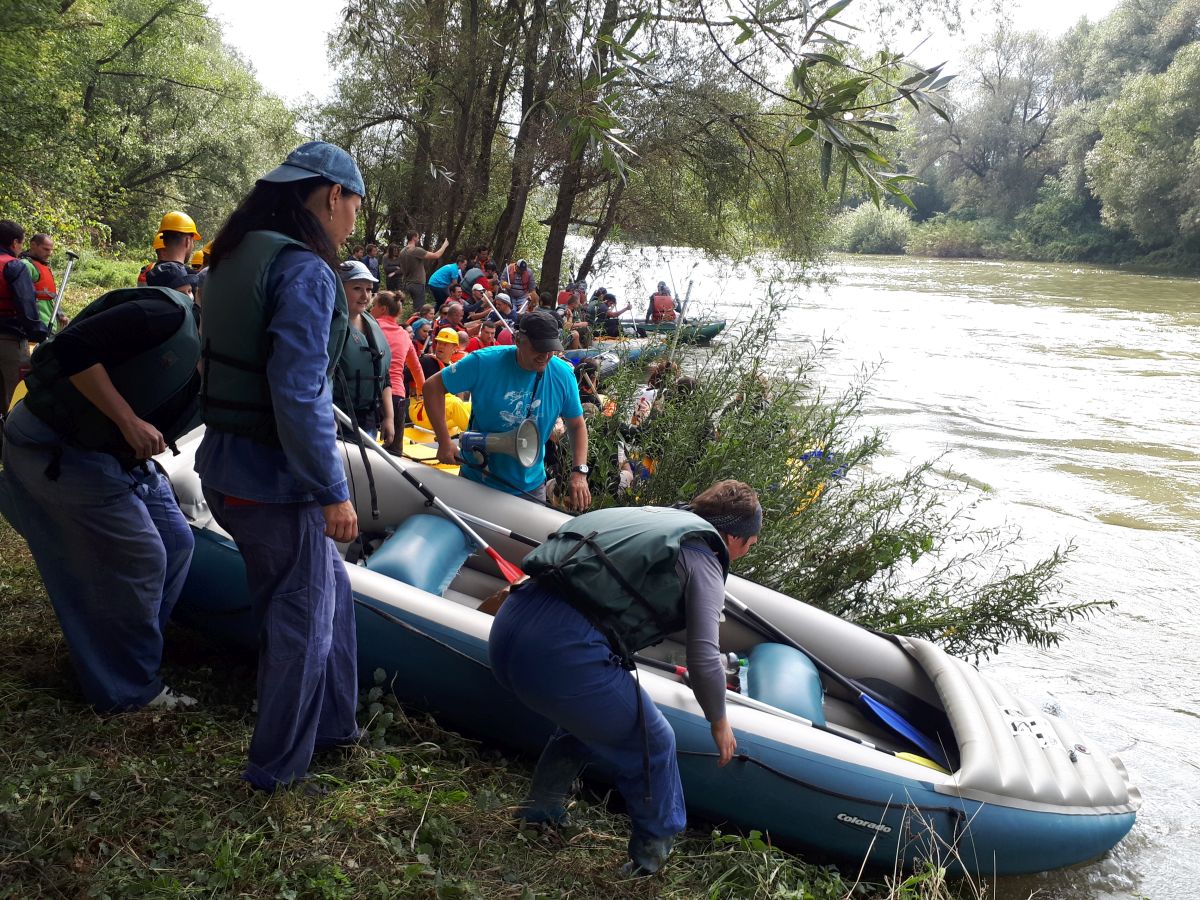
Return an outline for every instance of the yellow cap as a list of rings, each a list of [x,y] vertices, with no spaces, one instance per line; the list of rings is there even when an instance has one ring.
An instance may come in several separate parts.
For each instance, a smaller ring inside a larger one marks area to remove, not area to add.
[[[170,211],[164,215],[160,223],[160,231],[169,231],[190,234],[197,241],[201,240],[201,236],[197,230],[194,220],[184,212],[178,211]]]
[[[152,244],[152,250],[156,251],[165,249],[162,233],[161,231],[156,234]]]
[[[460,342],[458,333],[455,329],[447,327],[440,330],[435,339],[438,342],[451,343],[457,346]]]
[[[205,251],[202,249],[196,249],[191,258],[190,264],[195,267],[200,267],[204,265],[204,261]]]

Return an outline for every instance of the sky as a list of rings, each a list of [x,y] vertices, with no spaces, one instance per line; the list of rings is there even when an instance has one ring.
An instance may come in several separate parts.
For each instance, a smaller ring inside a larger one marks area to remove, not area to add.
[[[329,98],[334,78],[326,56],[325,36],[336,28],[343,5],[342,0],[209,0],[210,12],[223,24],[226,41],[254,66],[261,84],[290,104],[300,103],[309,95],[318,100]],[[1024,30],[1040,30],[1053,35],[1060,34],[1085,14],[1094,21],[1104,17],[1116,4],[1117,0],[1009,0],[1005,5],[1017,28]],[[951,63],[947,70],[951,72],[960,52],[989,31],[996,21],[991,15],[964,16],[964,34],[949,36],[938,26],[912,34],[911,41],[899,40],[897,49],[910,50],[923,40],[925,42],[913,58],[928,65],[946,60]]]

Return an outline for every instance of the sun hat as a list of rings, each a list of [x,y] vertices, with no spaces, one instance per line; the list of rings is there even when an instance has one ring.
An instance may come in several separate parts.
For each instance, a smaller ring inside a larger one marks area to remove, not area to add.
[[[323,141],[313,141],[302,144],[292,151],[282,164],[259,178],[259,182],[286,183],[319,176],[342,186],[345,190],[365,198],[365,187],[361,173],[353,158],[344,149]]]
[[[445,343],[451,343],[457,346],[459,343],[459,334],[455,329],[448,327],[440,329],[434,341]]]
[[[363,280],[369,281],[373,283],[378,283],[378,278],[374,276],[363,262],[356,260],[348,260],[339,266],[339,275],[340,279],[343,283],[352,281]]]
[[[550,312],[538,309],[524,315],[519,324],[519,331],[526,336],[534,350],[540,353],[562,350],[560,322]]]

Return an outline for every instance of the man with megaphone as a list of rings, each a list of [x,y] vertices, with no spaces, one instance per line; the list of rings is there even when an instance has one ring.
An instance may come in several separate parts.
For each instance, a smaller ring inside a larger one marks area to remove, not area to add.
[[[546,503],[544,446],[558,417],[562,418],[570,435],[573,454],[569,496],[575,509],[588,509],[592,498],[587,481],[588,435],[572,367],[554,354],[562,350],[559,325],[552,314],[537,309],[523,317],[513,345],[479,349],[427,379],[424,390],[425,408],[438,442],[438,460],[446,464],[461,463],[460,476],[542,503]],[[472,408],[469,432],[481,432],[483,436],[467,438],[461,458],[446,425],[445,394],[471,392]]]

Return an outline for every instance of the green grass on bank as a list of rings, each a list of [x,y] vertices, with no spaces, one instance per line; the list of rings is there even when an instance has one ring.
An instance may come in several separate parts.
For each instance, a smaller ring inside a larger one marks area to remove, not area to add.
[[[571,830],[550,834],[514,827],[511,811],[528,787],[530,764],[441,729],[428,718],[404,713],[392,696],[379,688],[364,692],[362,722],[372,729],[372,746],[320,756],[312,769],[333,790],[321,798],[289,792],[272,798],[250,791],[239,778],[253,724],[254,660],[230,654],[180,629],[169,634],[163,671],[169,683],[201,700],[196,710],[97,716],[83,704],[55,618],[23,540],[0,519],[0,781],[0,898],[69,897],[207,897],[726,898],[948,897],[947,888],[935,872],[890,885],[851,885],[830,869],[814,867],[768,845],[761,837],[689,831],[663,873],[650,879],[620,880],[616,871],[624,859],[628,824],[595,794],[578,802]]]

